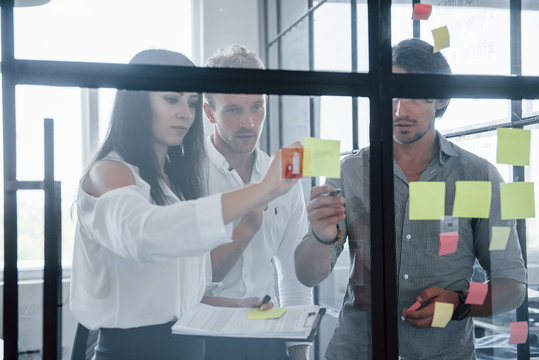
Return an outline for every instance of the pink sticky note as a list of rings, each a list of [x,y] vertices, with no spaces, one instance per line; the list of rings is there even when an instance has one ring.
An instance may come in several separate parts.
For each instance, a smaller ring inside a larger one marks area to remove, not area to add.
[[[514,322],[510,323],[511,333],[510,339],[509,340],[509,344],[519,344],[526,343],[528,334],[528,323],[525,321],[522,321],[518,322]]]
[[[413,9],[412,19],[415,20],[426,20],[430,17],[432,10],[432,5],[426,4],[419,4],[419,3],[414,5],[414,11]]]
[[[465,303],[468,304],[482,305],[483,304],[488,291],[488,284],[486,283],[481,283],[471,282],[468,294]]]
[[[410,311],[416,311],[421,305],[422,304],[418,301],[417,301],[407,310]]]
[[[440,256],[453,253],[456,252],[458,244],[458,232],[449,232],[447,233],[441,233],[440,236],[440,244],[439,251],[438,255]]]

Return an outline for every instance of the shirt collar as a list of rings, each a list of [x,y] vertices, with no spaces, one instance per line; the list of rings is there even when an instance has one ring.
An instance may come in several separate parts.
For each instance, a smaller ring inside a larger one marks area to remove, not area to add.
[[[230,165],[224,156],[219,151],[214,145],[212,140],[213,134],[209,134],[206,139],[206,147],[208,155],[209,161],[219,169],[220,169],[224,172],[228,172],[230,168]],[[262,174],[262,166],[261,161],[262,157],[260,153],[261,149],[255,148],[255,157],[252,175],[258,175]],[[253,179],[253,176],[250,177]]]
[[[458,156],[458,155],[454,148],[453,144],[437,131],[436,130],[437,139],[439,146],[440,152],[439,157],[441,165],[445,162],[443,154],[447,155],[448,156]]]

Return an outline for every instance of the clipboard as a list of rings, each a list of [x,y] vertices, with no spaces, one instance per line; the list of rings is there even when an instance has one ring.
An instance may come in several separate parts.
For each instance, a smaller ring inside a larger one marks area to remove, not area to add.
[[[287,307],[287,311],[280,318],[260,320],[247,320],[247,314],[253,309],[249,308],[235,308],[215,307],[204,304],[200,304],[185,312],[172,328],[173,334],[222,338],[245,338],[268,339],[277,339],[285,341],[300,341],[313,342],[326,309],[315,305],[304,305]]]

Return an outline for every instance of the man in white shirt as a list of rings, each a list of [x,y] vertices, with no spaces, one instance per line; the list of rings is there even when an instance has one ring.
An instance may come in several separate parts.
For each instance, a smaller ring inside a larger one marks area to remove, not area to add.
[[[269,203],[267,207],[256,210],[234,223],[231,243],[214,249],[211,254],[213,281],[216,285],[206,293],[209,295],[236,298],[270,296],[275,306],[286,306],[312,303],[311,290],[300,283],[296,277],[293,258],[294,250],[307,230],[307,218],[301,185],[299,181],[290,192]],[[260,181],[270,163],[270,157],[256,146],[262,130],[266,114],[267,94],[223,94],[205,93],[204,111],[215,131],[207,138],[206,143],[209,159],[209,194],[231,191]],[[281,341],[217,339],[208,338],[206,342],[206,359],[257,359],[287,359],[286,350],[288,346],[289,359],[308,359],[308,345]],[[258,55],[239,45],[217,51],[206,63],[206,67],[225,67],[265,69]],[[278,274],[278,298],[275,289],[274,268]]]

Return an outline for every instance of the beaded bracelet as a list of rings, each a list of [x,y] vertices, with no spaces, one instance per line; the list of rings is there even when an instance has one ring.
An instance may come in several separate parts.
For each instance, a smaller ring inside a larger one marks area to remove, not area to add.
[[[325,245],[334,245],[341,240],[342,240],[342,234],[343,232],[341,228],[340,230],[339,224],[337,224],[336,229],[336,233],[333,239],[329,241],[326,241],[319,238],[314,231],[314,229],[311,230],[313,237],[319,242]]]

